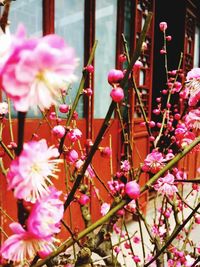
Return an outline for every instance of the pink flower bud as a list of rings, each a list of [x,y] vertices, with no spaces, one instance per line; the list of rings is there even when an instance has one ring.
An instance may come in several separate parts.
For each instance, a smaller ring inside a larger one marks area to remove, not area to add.
[[[133,255],[133,259],[135,263],[136,263],[140,262],[140,258],[139,257],[135,255],[134,257]]]
[[[62,138],[65,134],[65,128],[61,125],[56,125],[58,126],[54,126],[54,128],[52,130],[53,134],[58,138]]]
[[[153,142],[154,140],[155,142],[155,137],[153,136],[149,136],[149,141]]]
[[[141,68],[143,65],[141,61],[137,60],[134,65],[133,68],[133,70],[137,70]]]
[[[166,40],[169,41],[173,40],[172,39],[172,36],[168,35],[167,37],[166,35]]]
[[[66,104],[61,104],[59,107],[59,111],[62,113],[67,113],[69,110],[69,106]]]
[[[200,216],[196,216],[195,219],[195,223],[200,224]]]
[[[93,73],[94,71],[94,67],[91,65],[89,65],[85,67],[85,71],[86,69],[89,73]]]
[[[113,101],[116,102],[120,102],[124,97],[124,93],[122,88],[118,87],[114,88],[111,90],[111,91],[110,95]]]
[[[109,147],[103,147],[101,150],[101,156],[104,158],[110,158],[112,151]]]
[[[165,22],[160,22],[159,26],[160,30],[164,32],[167,28],[167,23]]]
[[[85,195],[87,194],[82,194],[78,200],[78,202],[82,205],[86,205],[89,201],[89,196]]]
[[[180,120],[181,116],[179,113],[176,113],[174,116],[175,121],[176,120]]]
[[[166,50],[162,49],[160,50],[160,54],[166,54]]]
[[[66,161],[70,163],[74,163],[78,158],[78,152],[77,154],[76,150],[72,149],[68,151],[67,150],[65,157],[66,157]]]
[[[93,92],[91,88],[87,88],[83,90],[83,93],[88,96],[90,96],[94,93]]]
[[[124,54],[120,54],[118,58],[120,63],[122,63],[126,61],[126,56]]]
[[[125,193],[130,197],[128,198],[134,199],[138,199],[140,194],[140,187],[138,183],[134,181],[132,181],[128,182],[125,186]]]
[[[117,83],[118,83],[123,79],[124,75],[124,73],[120,70],[115,69],[111,69],[108,74],[108,81],[111,85]]]
[[[159,115],[160,114],[160,110],[158,109],[154,109],[153,112],[155,115]]]
[[[120,249],[117,245],[114,249],[114,250],[118,255],[120,251]]]
[[[156,127],[154,126],[156,125],[154,121],[150,121],[149,124],[150,128]]]

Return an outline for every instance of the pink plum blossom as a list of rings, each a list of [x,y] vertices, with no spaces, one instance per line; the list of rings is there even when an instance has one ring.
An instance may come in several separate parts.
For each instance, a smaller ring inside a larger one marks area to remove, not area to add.
[[[186,99],[188,98],[188,102],[189,106],[194,106],[199,102],[200,98],[200,68],[194,68],[190,71],[189,71],[186,77],[186,83],[185,88],[183,92],[181,92],[181,96]]]
[[[148,154],[144,161],[144,165],[142,166],[142,170],[146,172],[150,172],[154,174],[158,172],[161,168],[162,169],[165,164],[165,160],[161,152],[153,151],[152,153]]]
[[[174,179],[175,179],[173,175],[169,173],[167,174],[162,178],[162,177],[158,179],[155,185],[154,184],[154,189],[158,191],[158,193],[162,193],[164,195],[173,196],[174,194],[174,193],[178,192],[178,190],[176,186],[174,184]]]
[[[26,260],[29,260],[34,258],[38,251],[44,251],[48,253],[52,252],[55,248],[53,243],[55,239],[51,236],[48,236],[44,238],[38,238],[31,233],[31,232],[24,230],[24,228],[18,223],[14,222],[10,224],[10,227],[14,234],[8,237],[8,238],[3,244],[0,251],[2,257],[5,259],[18,263],[22,263]]]
[[[67,134],[67,138],[72,142],[74,142],[81,139],[82,135],[82,132],[77,128],[73,128],[75,129],[71,129]]]
[[[87,170],[85,172],[85,177],[92,178],[96,177],[95,176],[95,174],[91,166],[92,165],[88,165]],[[76,161],[75,166],[78,170],[81,169],[82,165],[83,167],[84,161],[80,159]]]
[[[176,142],[179,147],[183,148],[190,144],[196,137],[194,133],[188,130],[188,129],[184,123],[177,125],[177,129],[175,130],[175,134]]]
[[[57,191],[54,187],[50,187],[50,192],[49,194],[44,196],[39,200],[35,203],[28,218],[27,223],[28,228],[29,232],[33,233],[36,237],[40,238],[44,238],[60,232],[60,222],[63,217],[64,209],[63,200],[62,202],[59,198],[62,192],[61,191]]]
[[[55,172],[59,171],[57,167],[58,163],[62,161],[61,159],[56,159],[59,155],[58,149],[52,146],[48,147],[45,139],[38,141],[31,141],[27,143],[24,143],[23,149],[19,157],[18,157],[12,161],[7,175],[8,189],[14,189],[14,196],[19,199],[23,199],[30,202],[35,203],[37,199],[41,198],[45,194],[49,193],[49,184],[52,184],[50,177],[58,178]]]
[[[65,40],[55,34],[51,34],[40,38],[27,38],[26,35],[24,26],[20,25],[15,36],[12,37],[8,58],[0,68],[0,86],[12,100],[17,111],[26,112],[30,107],[38,105],[41,110],[48,108],[52,105],[55,104],[61,95],[61,91],[64,88],[75,79],[74,72],[77,62],[74,50],[65,43]]]
[[[104,202],[101,206],[101,213],[103,216],[108,213],[108,212],[110,209],[110,204],[105,202],[105,204]]]
[[[108,181],[108,185],[109,189],[112,193],[113,194],[115,195],[116,194],[123,192],[125,186],[124,183],[121,182],[117,180],[110,180],[112,181]]]
[[[189,113],[185,115],[185,125],[186,125],[188,129],[196,129],[196,130],[200,129],[200,108],[196,109],[194,109],[189,112]]]
[[[125,161],[121,161],[121,165],[120,168],[123,172],[127,172],[131,169],[130,162],[127,160],[123,160]]]

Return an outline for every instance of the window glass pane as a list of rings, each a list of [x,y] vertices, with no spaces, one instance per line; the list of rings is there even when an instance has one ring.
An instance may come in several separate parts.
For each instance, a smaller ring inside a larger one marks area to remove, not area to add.
[[[111,102],[110,92],[111,88],[107,81],[107,75],[110,69],[115,68],[116,39],[116,28],[117,6],[117,0],[97,0],[96,3],[96,37],[95,37],[98,41],[95,58],[95,89],[94,102],[95,106],[94,111],[94,118],[103,118],[106,114],[109,106]]]
[[[27,30],[27,34],[33,36],[42,36],[43,31],[42,30],[42,0],[21,0],[17,1],[13,1],[12,0],[9,14],[10,26],[10,30],[13,34],[15,32],[19,23],[23,23],[25,26]]]
[[[67,103],[72,103],[76,95],[82,73],[83,64],[84,44],[84,0],[60,0],[55,2],[55,32],[59,35],[63,37],[67,43],[75,49],[76,54],[79,59],[79,64],[76,70],[75,74],[78,78],[77,82],[73,83],[71,90],[69,92],[69,96],[67,96]],[[83,98],[80,98],[78,106],[76,110],[80,116],[78,117],[83,117]]]
[[[19,1],[12,1],[11,4],[9,14],[10,27],[10,31],[13,35],[15,33],[19,24],[22,23],[25,27],[27,32],[27,36],[38,36],[38,37],[42,36],[43,32],[42,25],[42,0],[21,0]],[[27,114],[27,117],[36,117],[41,116],[40,112],[39,111],[30,109]],[[16,117],[16,112],[13,107],[11,102],[11,112],[13,117]],[[5,99],[5,95],[3,95],[3,99]]]
[[[200,65],[199,58],[200,60],[200,53],[199,55],[200,51],[199,53],[200,49],[200,26],[198,27],[196,27],[195,32],[195,40],[194,55],[194,67],[199,67]]]

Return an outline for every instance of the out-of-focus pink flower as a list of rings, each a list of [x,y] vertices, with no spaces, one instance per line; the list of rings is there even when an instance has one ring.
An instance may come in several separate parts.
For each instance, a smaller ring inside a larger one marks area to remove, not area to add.
[[[60,232],[60,222],[63,217],[64,209],[63,200],[62,202],[59,198],[62,192],[61,191],[57,191],[54,187],[50,187],[50,193],[46,196],[42,197],[41,199],[36,202],[32,209],[27,221],[28,231],[32,233],[35,237],[42,238],[46,238],[44,237],[49,236]]]
[[[139,244],[141,241],[140,237],[136,236],[133,237],[133,241],[135,244]]]
[[[7,176],[8,185],[8,189],[13,189],[15,197],[19,199],[23,199],[30,202],[35,203],[37,199],[49,192],[49,184],[52,184],[50,177],[58,178],[55,172],[59,171],[57,167],[58,163],[62,161],[61,159],[56,159],[59,155],[58,149],[52,146],[48,147],[45,139],[38,141],[32,141],[24,144],[23,149],[19,157],[18,157],[12,161]]]
[[[194,68],[190,71],[189,71],[186,77],[186,83],[185,88],[181,94],[184,99],[189,98],[188,101],[189,106],[194,106],[199,102],[200,98],[200,68]]]
[[[25,231],[21,225],[18,223],[14,222],[10,224],[10,226],[11,230],[15,233],[9,237],[8,238],[3,244],[0,252],[3,258],[12,261],[16,263],[20,263],[22,264],[25,260],[29,260],[34,258],[38,251],[46,251],[46,253],[48,253],[52,252],[55,248],[53,244],[54,240],[53,236],[48,236],[44,238],[38,238],[34,236],[31,232],[27,231]]]
[[[131,169],[130,162],[127,160],[123,160],[125,161],[121,161],[121,165],[120,168],[123,172],[127,172]]]
[[[15,36],[12,38],[10,47],[9,56],[0,69],[0,85],[2,88],[12,100],[17,111],[26,112],[30,107],[38,105],[41,110],[48,108],[57,102],[61,95],[61,91],[65,88],[75,79],[74,72],[77,62],[74,50],[65,43],[64,39],[54,34],[49,35],[39,38],[26,38],[25,29],[23,25],[20,25]]]
[[[0,113],[1,117],[2,115],[6,115],[8,112],[8,106],[7,102],[1,102],[0,105]]]
[[[141,261],[140,258],[136,255],[135,255],[132,257],[135,263],[137,263]]]
[[[193,259],[189,254],[185,256],[185,260],[186,260],[184,263],[185,267],[189,267],[192,266],[195,261],[194,257]]]
[[[188,129],[200,129],[200,108],[192,110],[187,114],[185,116],[185,123]]]
[[[103,216],[108,213],[108,212],[110,209],[110,204],[105,202],[105,204],[104,202],[101,206],[101,213]]]
[[[148,154],[144,161],[144,165],[142,166],[142,170],[146,172],[150,172],[154,174],[158,172],[161,168],[162,169],[165,164],[164,165],[165,160],[162,154],[162,153],[155,151],[151,152],[153,153]]]
[[[132,181],[128,182],[125,186],[125,192],[131,199],[135,199],[134,200],[139,198],[140,194],[140,188],[139,184],[135,181]]]
[[[81,139],[82,135],[82,132],[77,128],[73,128],[75,129],[71,129],[67,134],[67,139],[68,137],[70,141],[73,142],[74,142]]]
[[[178,192],[178,190],[176,186],[174,184],[174,176],[172,174],[168,173],[165,177],[162,178],[162,177],[158,179],[155,185],[154,184],[154,189],[158,191],[158,192],[163,194],[164,195],[173,196],[174,194],[174,193]]]
[[[61,125],[57,125],[53,127],[52,131],[54,135],[58,138],[62,138],[65,134],[65,127]]]

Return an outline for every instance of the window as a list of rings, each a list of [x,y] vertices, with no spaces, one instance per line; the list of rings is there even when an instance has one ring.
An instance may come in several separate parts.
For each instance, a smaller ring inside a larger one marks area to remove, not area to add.
[[[95,57],[95,85],[94,106],[95,104],[94,113],[94,118],[104,118],[111,102],[110,93],[111,88],[107,81],[107,75],[110,69],[115,68],[116,39],[117,17],[117,0],[102,0],[100,1],[96,1],[96,35],[95,37],[98,41]]]
[[[59,35],[63,37],[68,44],[74,48],[78,58],[79,58],[79,64],[76,70],[75,74],[78,78],[77,82],[73,83],[71,90],[69,91],[68,100],[69,98],[68,104],[72,103],[75,97],[81,76],[83,66],[84,44],[84,1],[76,0],[71,1],[69,0],[60,0],[55,2],[55,32]],[[78,105],[77,110],[79,117],[83,117],[83,98],[81,98]]]
[[[200,49],[200,26],[196,26],[195,31],[195,37],[194,52],[194,67],[199,67],[200,65],[200,51],[199,53]]]

